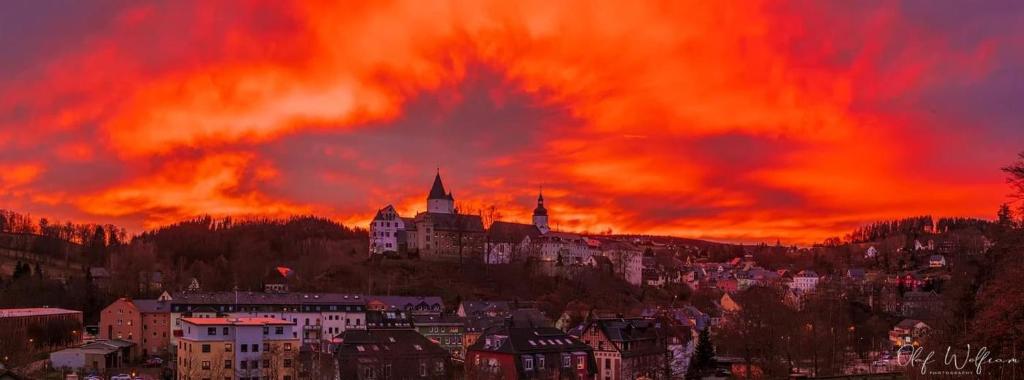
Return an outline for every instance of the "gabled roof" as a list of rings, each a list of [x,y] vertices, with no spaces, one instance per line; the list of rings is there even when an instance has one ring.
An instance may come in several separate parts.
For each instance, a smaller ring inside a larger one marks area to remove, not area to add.
[[[922,321],[914,319],[904,319],[895,326],[898,328],[907,329],[911,329],[916,327],[919,324],[924,324],[924,327],[928,327],[926,323],[925,325]]]

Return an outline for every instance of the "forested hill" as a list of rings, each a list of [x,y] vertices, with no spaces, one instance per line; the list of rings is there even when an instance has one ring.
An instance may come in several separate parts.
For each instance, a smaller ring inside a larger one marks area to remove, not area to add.
[[[325,218],[310,216],[299,216],[286,219],[216,219],[209,217],[201,217],[152,230],[136,236],[125,249],[114,253],[111,267],[114,271],[129,273],[136,272],[159,271],[164,273],[165,288],[178,288],[195,276],[207,289],[258,289],[277,266],[291,267],[301,276],[293,280],[299,283],[312,280],[325,268],[356,257],[363,260],[368,239],[366,230],[347,227]]]

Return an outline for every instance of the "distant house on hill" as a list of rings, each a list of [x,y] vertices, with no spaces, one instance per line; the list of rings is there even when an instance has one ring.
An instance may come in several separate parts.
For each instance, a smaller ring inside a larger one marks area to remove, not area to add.
[[[929,267],[934,268],[941,268],[946,266],[946,260],[944,256],[942,255],[933,255],[929,257]]]
[[[872,259],[874,258],[878,255],[878,251],[874,246],[870,246],[865,252],[864,258],[868,259]]]
[[[894,327],[889,333],[889,337],[891,344],[895,347],[901,347],[905,345],[910,345],[915,343],[919,343],[919,339],[926,336],[931,330],[930,326],[919,320],[913,319],[904,319]]]
[[[542,233],[534,224],[526,224],[497,221],[492,223],[487,233],[487,240],[485,244],[484,262],[488,264],[503,264],[525,259],[528,254],[532,245]]]

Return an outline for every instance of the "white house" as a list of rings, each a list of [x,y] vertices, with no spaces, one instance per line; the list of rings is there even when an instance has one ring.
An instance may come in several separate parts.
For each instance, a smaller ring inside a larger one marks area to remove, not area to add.
[[[370,224],[369,231],[369,247],[370,255],[382,254],[386,252],[398,252],[399,236],[405,229],[405,223],[392,205],[388,205],[378,211]]]
[[[817,285],[820,279],[817,273],[812,270],[803,270],[793,277],[792,285],[794,289],[800,290],[802,292],[813,292]]]
[[[874,258],[878,255],[878,251],[874,246],[870,246],[866,251],[865,254],[865,258],[868,259]]]

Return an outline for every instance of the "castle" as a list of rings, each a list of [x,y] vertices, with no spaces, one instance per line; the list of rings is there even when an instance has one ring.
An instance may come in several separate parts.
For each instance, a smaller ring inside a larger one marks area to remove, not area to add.
[[[461,213],[455,206],[455,201],[451,191],[446,190],[438,170],[426,199],[427,211],[418,213],[412,218],[400,216],[392,205],[388,205],[378,211],[370,224],[369,232],[370,238],[369,252],[371,256],[385,254],[409,254],[426,259],[447,260],[483,259],[489,262],[484,256],[489,240],[480,216]],[[500,222],[495,222],[499,229],[514,225],[514,229],[527,230],[528,235],[541,235],[549,233],[548,214],[542,192],[538,197],[532,225]]]

